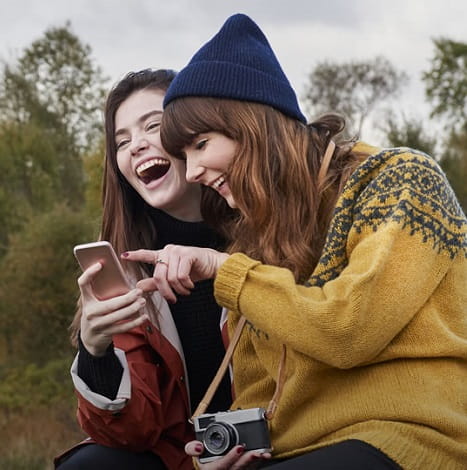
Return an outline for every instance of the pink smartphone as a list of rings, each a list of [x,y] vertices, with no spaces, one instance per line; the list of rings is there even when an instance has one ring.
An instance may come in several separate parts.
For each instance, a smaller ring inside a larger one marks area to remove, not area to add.
[[[74,254],[83,271],[93,264],[99,262],[104,266],[91,283],[94,294],[99,300],[104,300],[127,293],[131,288],[121,264],[111,244],[106,241],[100,241],[78,245],[74,247]]]

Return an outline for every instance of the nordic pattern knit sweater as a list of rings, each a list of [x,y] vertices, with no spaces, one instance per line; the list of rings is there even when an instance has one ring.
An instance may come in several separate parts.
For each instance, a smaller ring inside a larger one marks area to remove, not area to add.
[[[358,142],[354,150],[372,155],[356,168],[338,201],[320,260],[306,285],[297,285],[290,270],[262,264],[240,253],[232,254],[219,270],[215,283],[215,295],[219,303],[229,309],[229,335],[233,330],[241,313],[248,319],[233,358],[236,399],[231,409],[266,406],[273,395],[282,342],[287,347],[286,382],[275,415],[270,424],[274,458],[285,458],[305,453],[317,448],[348,439],[360,439],[380,449],[405,469],[467,469],[467,221],[444,175],[434,160],[422,153],[405,148],[380,150]]]

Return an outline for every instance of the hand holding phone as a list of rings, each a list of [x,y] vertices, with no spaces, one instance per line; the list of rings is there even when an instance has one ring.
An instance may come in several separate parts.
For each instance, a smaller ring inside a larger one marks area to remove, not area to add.
[[[91,282],[93,292],[97,299],[104,300],[125,294],[132,289],[119,260],[111,244],[106,240],[78,245],[74,247],[74,254],[83,271],[99,261],[102,265],[102,268]]]

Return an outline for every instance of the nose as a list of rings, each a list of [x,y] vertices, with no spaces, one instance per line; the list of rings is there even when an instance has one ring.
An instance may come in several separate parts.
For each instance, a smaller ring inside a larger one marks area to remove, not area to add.
[[[191,183],[202,183],[201,179],[204,172],[204,167],[196,163],[194,159],[187,157],[186,162],[186,180]]]
[[[133,156],[137,155],[140,151],[145,149],[149,146],[148,142],[144,136],[135,136],[132,141],[130,147],[130,151]]]

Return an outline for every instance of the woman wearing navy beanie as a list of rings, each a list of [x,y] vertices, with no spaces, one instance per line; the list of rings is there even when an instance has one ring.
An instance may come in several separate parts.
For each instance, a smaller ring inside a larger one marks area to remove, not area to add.
[[[186,161],[188,181],[204,184],[223,197],[236,212],[232,218],[217,217],[216,223],[229,236],[230,244],[226,254],[210,249],[171,245],[157,251],[128,252],[127,259],[155,264],[154,276],[138,283],[146,291],[157,289],[168,301],[175,301],[175,293],[188,295],[196,280],[213,278],[216,301],[228,310],[229,336],[232,342],[237,325],[245,324],[232,358],[235,398],[232,410],[265,409],[272,449],[251,447],[249,433],[229,450],[206,458],[206,446],[198,440],[187,444],[187,451],[203,469],[245,468],[253,462],[279,469],[465,469],[467,460],[467,220],[443,172],[432,157],[410,148],[381,149],[362,142],[338,139],[345,122],[337,114],[327,114],[307,124],[293,90],[262,31],[249,17],[239,14],[229,18],[217,34],[198,51],[171,84],[165,97],[161,139],[169,153]],[[262,421],[252,413],[243,415],[251,427]]]

